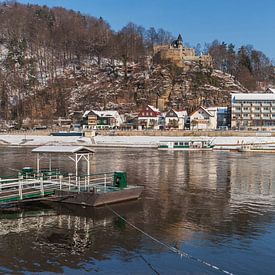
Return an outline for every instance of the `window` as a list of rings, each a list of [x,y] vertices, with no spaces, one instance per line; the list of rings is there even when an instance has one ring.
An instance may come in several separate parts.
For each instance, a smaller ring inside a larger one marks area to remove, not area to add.
[[[263,110],[268,111],[269,111],[269,107],[264,107]]]
[[[260,109],[260,107],[255,107],[255,110],[259,111]]]

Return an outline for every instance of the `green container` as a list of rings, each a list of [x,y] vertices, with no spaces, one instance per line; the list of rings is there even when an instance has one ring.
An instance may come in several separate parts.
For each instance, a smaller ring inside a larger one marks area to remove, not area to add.
[[[126,172],[118,171],[116,172],[114,172],[114,186],[122,189],[127,187],[127,176]]]
[[[24,167],[23,169],[22,167],[21,173],[24,174],[28,174],[26,173],[30,174],[28,173],[33,173],[33,168],[31,167]]]
[[[23,178],[27,178],[33,175],[33,171],[34,172],[32,167],[24,167],[21,169],[21,173],[20,171],[19,175],[25,177]]]

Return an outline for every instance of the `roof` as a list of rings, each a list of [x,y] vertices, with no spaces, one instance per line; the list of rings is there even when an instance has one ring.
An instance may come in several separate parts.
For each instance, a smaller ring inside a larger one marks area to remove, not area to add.
[[[94,153],[94,151],[89,148],[82,146],[41,146],[32,150],[33,153],[62,153],[66,154],[83,153]]]
[[[265,93],[243,93],[235,94],[236,93],[232,94],[232,101],[239,100],[275,100],[275,94]]]
[[[202,106],[200,106],[200,107],[193,112],[192,112],[190,116],[191,116],[195,113],[200,109],[201,109],[206,112],[209,116],[213,117],[214,115],[207,110],[207,109]]]
[[[92,111],[96,116],[101,117],[109,117],[120,118],[120,116],[118,112],[118,111],[107,110],[103,111],[91,110],[89,111],[85,111],[84,115],[83,113],[83,118],[87,117]]]
[[[271,91],[270,92],[275,94],[275,88],[268,88],[267,91]]]
[[[179,111],[173,110],[175,109],[171,109],[165,114],[163,113],[165,117],[170,111],[172,111],[176,114],[178,118],[181,118],[187,116],[187,111],[183,110]]]
[[[92,110],[97,116],[102,117],[115,117],[119,115],[120,114],[116,111],[98,111]]]
[[[159,109],[158,109],[151,105],[148,105],[149,108],[153,110],[152,111],[156,112],[160,112]]]

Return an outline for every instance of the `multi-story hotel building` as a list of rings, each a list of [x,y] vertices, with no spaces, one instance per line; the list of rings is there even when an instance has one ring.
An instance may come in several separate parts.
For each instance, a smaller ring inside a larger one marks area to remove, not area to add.
[[[234,129],[272,130],[275,130],[275,93],[233,93],[231,101],[231,128]]]

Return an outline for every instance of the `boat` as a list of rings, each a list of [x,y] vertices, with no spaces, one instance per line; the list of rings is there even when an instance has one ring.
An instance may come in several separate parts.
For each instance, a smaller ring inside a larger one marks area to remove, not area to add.
[[[250,143],[252,144],[242,144],[238,149],[239,152],[254,152],[271,153],[275,153],[275,144],[269,143],[262,143],[256,144]]]
[[[83,135],[83,133],[81,132],[72,131],[68,132],[64,131],[60,131],[58,132],[54,132],[50,133],[51,136],[66,137],[66,136],[71,137],[73,136],[76,137],[74,136],[78,137],[82,137]]]
[[[214,146],[210,140],[187,140],[183,141],[181,140],[178,140],[174,141],[160,141],[158,146],[158,150],[183,150],[196,151],[213,150]]]

